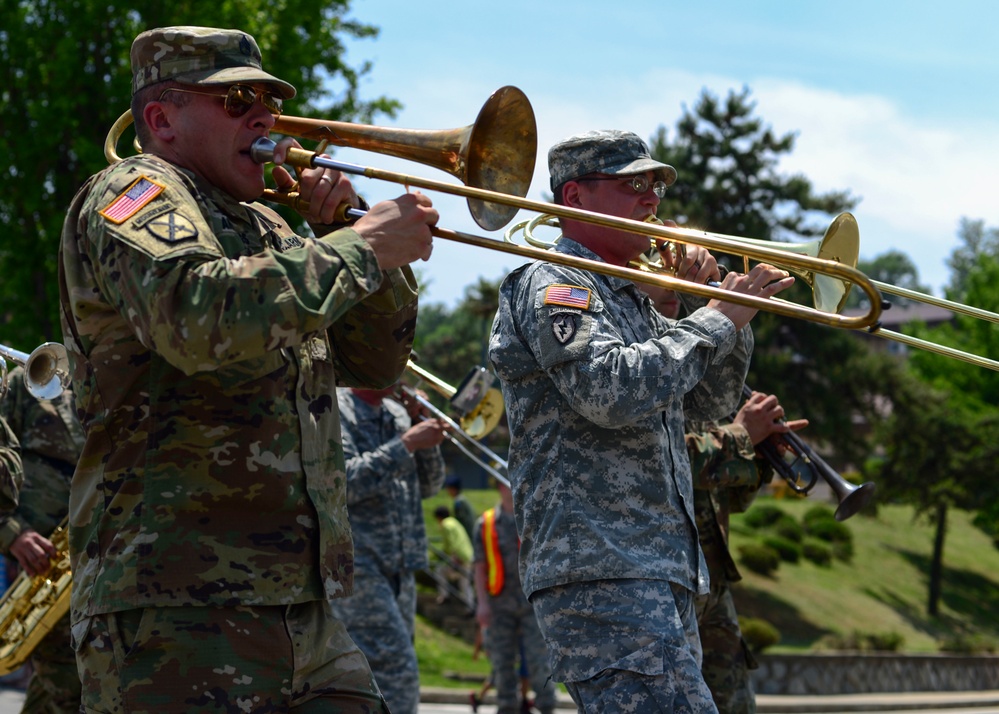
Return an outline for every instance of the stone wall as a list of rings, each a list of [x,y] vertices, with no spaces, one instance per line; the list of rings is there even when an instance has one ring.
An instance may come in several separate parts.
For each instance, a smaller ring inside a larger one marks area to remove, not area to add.
[[[839,653],[832,654],[758,655],[760,667],[753,672],[754,688],[760,694],[797,695],[817,695],[892,692],[999,690],[999,655],[949,655],[945,654],[905,655],[889,653]]]

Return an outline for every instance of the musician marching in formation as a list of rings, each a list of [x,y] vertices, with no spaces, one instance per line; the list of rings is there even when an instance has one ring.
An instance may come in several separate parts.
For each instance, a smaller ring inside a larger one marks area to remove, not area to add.
[[[350,597],[333,600],[333,613],[346,624],[348,632],[363,652],[393,714],[417,714],[419,699],[419,672],[414,644],[417,597],[416,572],[429,566],[428,547],[421,501],[439,493],[445,478],[445,463],[439,447],[445,436],[445,423],[431,417],[416,400],[408,400],[405,405],[396,400],[394,386],[381,390],[337,389],[347,481],[347,504],[354,546],[354,592]]]
[[[263,70],[256,40],[239,30],[173,26],[141,33],[132,44],[132,111],[143,153],[113,165],[87,182],[72,203],[61,240],[60,278],[64,339],[71,356],[76,399],[87,437],[71,493],[72,629],[87,711],[191,712],[204,709],[367,712],[387,710],[363,655],[330,610],[330,601],[351,594],[353,559],[335,386],[386,387],[398,381],[410,354],[417,307],[416,284],[408,263],[429,256],[437,213],[426,196],[414,192],[377,204],[350,228],[331,225],[339,204],[361,205],[347,177],[327,169],[305,170],[299,184],[315,239],[299,237],[274,210],[252,203],[264,190],[264,168],[250,157],[251,142],[267,135],[295,88]],[[286,170],[274,168],[275,181],[286,188],[294,182]],[[274,153],[281,161],[292,140],[283,140]]]
[[[772,436],[802,429],[808,424],[807,420],[783,421],[784,411],[775,395],[753,392],[730,421],[698,422],[688,419],[685,424],[685,439],[693,477],[695,518],[700,542],[710,577],[710,593],[698,597],[696,603],[698,631],[703,654],[701,671],[720,714],[752,714],[757,709],[750,671],[758,666],[742,635],[730,585],[742,578],[728,548],[729,515],[747,510],[762,486],[771,482],[774,472],[769,462],[757,454],[755,447]],[[650,298],[655,309],[666,318],[676,319],[681,311],[677,292],[661,287],[642,283],[641,288]]]
[[[50,399],[39,399],[29,392],[24,368],[20,366],[9,372],[7,396],[0,401],[0,413],[17,436],[21,446],[24,479],[17,508],[0,512],[0,551],[12,557],[27,575],[33,577],[45,573],[49,568],[51,558],[57,555],[49,536],[64,520],[68,512],[71,481],[84,439],[82,427],[76,415],[71,387]],[[71,712],[79,710],[81,687],[70,637],[70,618],[67,614],[54,623],[51,630],[31,652],[30,662],[31,678],[27,685],[22,712]]]
[[[537,613],[557,681],[563,681],[581,711],[717,711],[701,674],[694,597],[708,592],[708,575],[697,540],[690,469],[684,442],[683,418],[720,419],[735,411],[754,343],[748,324],[756,310],[740,305],[689,298],[690,315],[679,321],[668,320],[655,313],[647,297],[629,280],[538,261],[513,272],[503,283],[489,347],[489,358],[502,384],[511,434],[510,473],[520,534],[523,586]],[[558,204],[641,221],[655,214],[661,197],[676,177],[675,169],[652,159],[642,139],[623,131],[594,131],[570,137],[549,149],[550,184]],[[622,266],[649,249],[649,237],[564,218],[556,251]],[[747,274],[727,273],[721,287],[744,294],[770,298],[793,283],[786,272],[760,263]],[[701,283],[721,278],[716,262],[706,250],[694,246],[676,267],[678,276]]]

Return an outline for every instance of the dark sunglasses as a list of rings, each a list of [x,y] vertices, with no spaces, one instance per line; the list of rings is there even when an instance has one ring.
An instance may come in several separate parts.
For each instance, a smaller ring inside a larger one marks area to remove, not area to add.
[[[280,116],[283,110],[283,99],[274,93],[266,91],[259,91],[250,85],[237,84],[231,86],[225,94],[184,89],[176,87],[167,88],[161,94],[159,99],[162,101],[164,95],[170,92],[179,92],[224,98],[224,107],[227,114],[233,118],[240,118],[249,111],[259,96],[263,106],[274,116]]]

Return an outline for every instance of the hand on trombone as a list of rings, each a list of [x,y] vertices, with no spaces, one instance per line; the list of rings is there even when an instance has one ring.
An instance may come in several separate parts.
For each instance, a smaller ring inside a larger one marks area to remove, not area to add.
[[[733,419],[733,423],[742,425],[748,433],[751,441],[755,446],[770,438],[781,454],[787,449],[786,441],[775,437],[779,435],[798,431],[808,426],[808,419],[784,421],[785,412],[776,396],[753,391]]]
[[[419,192],[413,192],[374,205],[351,226],[373,248],[380,267],[384,270],[400,267],[419,259],[428,260],[432,251],[432,239],[431,228],[437,224],[439,215],[428,196]],[[327,225],[344,222],[343,211],[347,208],[364,208],[346,174],[331,168],[316,167],[302,169],[297,182],[288,170],[280,165],[276,165],[271,174],[280,192],[297,190],[296,210],[312,225]],[[290,148],[302,148],[294,138],[285,138],[274,147],[274,164],[284,163]]]
[[[410,388],[399,388],[397,395],[398,400],[405,407],[411,419],[413,424],[401,437],[403,444],[410,453],[423,449],[431,448],[440,445],[447,435],[448,426],[444,420],[431,417],[429,409],[425,406],[428,402],[426,393],[421,390],[414,390]]]

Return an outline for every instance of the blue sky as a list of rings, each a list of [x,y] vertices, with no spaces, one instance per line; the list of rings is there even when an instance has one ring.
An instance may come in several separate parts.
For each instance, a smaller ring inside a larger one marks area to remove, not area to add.
[[[368,0],[354,3],[352,17],[382,28],[378,38],[349,43],[348,59],[353,65],[369,59],[374,67],[361,86],[365,96],[390,95],[405,105],[395,120],[379,119],[378,124],[403,128],[449,129],[472,123],[483,102],[498,86],[515,85],[525,92],[534,107],[539,131],[539,158],[529,197],[547,201],[546,149],[558,140],[575,132],[600,128],[631,129],[647,140],[661,125],[671,131],[684,108],[693,106],[704,87],[720,97],[749,86],[759,116],[779,133],[796,132],[797,145],[780,170],[807,175],[818,191],[847,190],[862,201],[854,211],[861,229],[861,256],[868,259],[894,248],[910,254],[923,280],[938,293],[948,277],[945,261],[955,245],[959,220],[965,216],[999,228],[999,3],[982,0],[934,2],[892,0],[859,2],[726,1],[722,2],[509,0],[505,2]],[[417,266],[426,285],[426,301],[454,305],[479,276],[496,279],[521,262],[517,257],[436,240],[433,258]],[[439,180],[450,178],[438,170],[368,152],[340,150],[337,158]],[[502,233],[485,233],[472,222],[463,199],[430,193],[442,215],[441,226],[501,239]],[[371,202],[399,194],[399,185],[359,178],[356,186]]]

